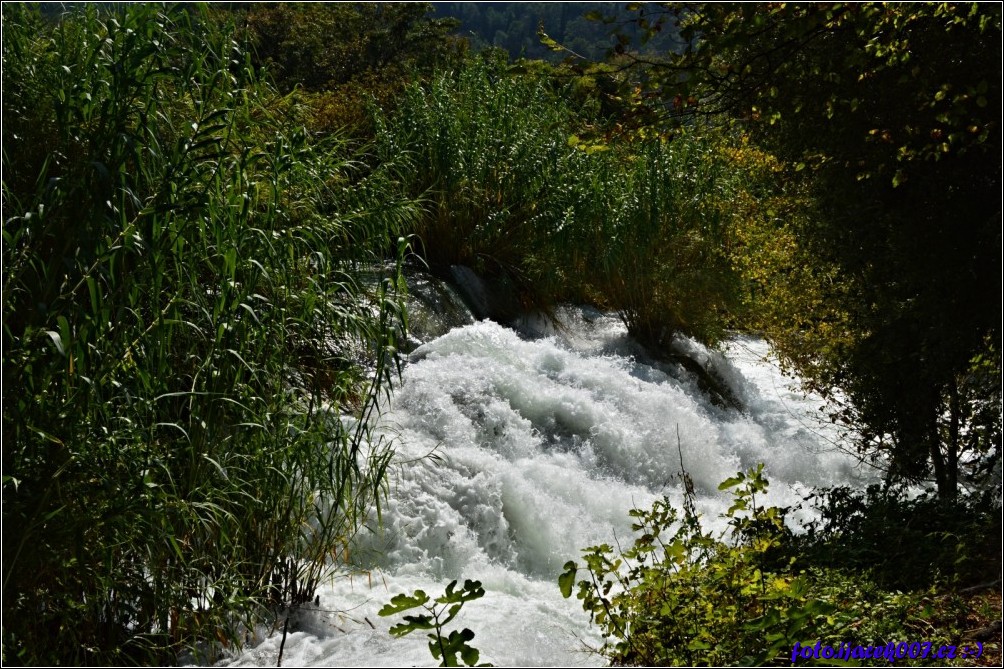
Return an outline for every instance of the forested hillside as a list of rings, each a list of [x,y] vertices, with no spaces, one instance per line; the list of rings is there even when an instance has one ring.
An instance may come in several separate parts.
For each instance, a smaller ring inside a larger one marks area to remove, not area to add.
[[[645,30],[643,25],[632,23],[637,17],[625,10],[625,4],[608,2],[557,3],[535,2],[500,2],[492,3],[432,2],[436,16],[456,18],[459,22],[456,34],[469,39],[473,48],[478,49],[490,46],[502,48],[513,58],[519,57],[557,61],[567,55],[549,48],[538,37],[539,28],[567,49],[586,58],[600,60],[618,43],[616,36],[612,34],[611,25],[618,25],[624,35],[632,38],[637,47]],[[672,25],[648,38],[640,53],[656,54],[682,50],[685,45]]]

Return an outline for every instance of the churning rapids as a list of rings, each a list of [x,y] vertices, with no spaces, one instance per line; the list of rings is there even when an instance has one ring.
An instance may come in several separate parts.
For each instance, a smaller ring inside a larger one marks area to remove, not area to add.
[[[737,471],[764,461],[773,505],[795,505],[812,487],[859,483],[871,476],[838,446],[841,438],[819,411],[821,400],[806,397],[768,361],[769,349],[761,339],[737,337],[718,353],[686,340],[678,344],[726,384],[743,409],[721,408],[710,401],[687,371],[647,360],[616,317],[584,308],[560,309],[561,327],[525,318],[520,332],[452,309],[459,302],[446,286],[429,284],[412,291],[428,298],[411,309],[421,343],[412,353],[402,381],[381,418],[382,431],[395,439],[396,464],[382,523],[361,532],[352,557],[352,575],[340,576],[319,590],[319,604],[300,612],[291,624],[281,658],[286,665],[434,666],[422,632],[395,640],[387,631],[398,620],[379,617],[376,612],[396,594],[421,588],[436,597],[452,579],[480,579],[488,595],[467,605],[449,628],[471,627],[483,661],[501,665],[596,665],[602,660],[585,649],[600,643],[577,599],[562,599],[556,580],[565,561],[579,558],[581,548],[603,542],[630,543],[629,508],[645,507],[662,494],[679,503],[681,461],[693,479],[703,519],[714,527],[729,503],[717,484]],[[276,666],[282,630],[263,630],[258,641],[222,664],[241,666]]]

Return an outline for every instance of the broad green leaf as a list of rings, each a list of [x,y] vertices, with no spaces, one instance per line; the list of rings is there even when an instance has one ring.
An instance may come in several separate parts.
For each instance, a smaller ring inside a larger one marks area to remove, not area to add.
[[[568,598],[571,596],[575,581],[577,571],[577,567],[575,561],[569,561],[564,566],[566,571],[561,574],[558,579],[559,587],[563,597]]]
[[[414,595],[410,596],[402,593],[392,598],[390,602],[380,609],[377,615],[384,616],[392,615],[426,604],[429,600],[428,594],[421,590],[416,590]]]
[[[718,490],[723,491],[733,487],[741,483],[746,479],[745,474],[740,472],[734,477],[730,477],[725,480],[718,486]]]

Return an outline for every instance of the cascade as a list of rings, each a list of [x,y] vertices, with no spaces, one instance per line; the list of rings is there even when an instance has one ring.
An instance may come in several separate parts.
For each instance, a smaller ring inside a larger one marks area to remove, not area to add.
[[[797,504],[814,486],[863,485],[872,475],[859,469],[837,428],[819,419],[822,400],[801,394],[796,381],[781,375],[764,340],[734,337],[720,353],[683,338],[674,347],[725,382],[740,408],[711,403],[687,368],[648,360],[616,317],[584,307],[560,307],[556,322],[525,316],[513,329],[458,313],[460,301],[450,287],[431,280],[412,283],[414,320],[424,322],[400,384],[380,418],[380,432],[395,441],[395,463],[382,519],[361,531],[354,545],[349,573],[320,588],[317,607],[300,612],[284,644],[283,661],[291,665],[435,665],[421,632],[395,640],[387,631],[398,620],[380,618],[376,612],[396,594],[422,589],[435,598],[452,579],[480,579],[488,595],[466,605],[449,629],[472,628],[482,661],[503,665],[598,665],[603,660],[585,649],[601,642],[576,598],[562,599],[556,581],[565,561],[579,558],[581,548],[602,542],[630,542],[629,508],[645,507],[662,494],[681,502],[680,463],[694,480],[698,509],[709,526],[720,527],[730,499],[716,488],[728,476],[762,461],[771,484],[767,503],[781,506]],[[222,663],[236,666],[275,665],[282,633],[265,631],[258,643]],[[437,325],[437,308],[449,321]]]

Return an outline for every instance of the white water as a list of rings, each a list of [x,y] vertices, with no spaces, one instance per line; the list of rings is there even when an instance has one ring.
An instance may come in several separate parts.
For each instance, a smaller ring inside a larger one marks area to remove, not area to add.
[[[452,626],[472,628],[482,661],[503,665],[601,664],[600,658],[582,650],[600,641],[576,599],[561,598],[556,579],[565,561],[579,558],[581,548],[601,542],[629,542],[628,508],[647,506],[660,494],[679,501],[680,452],[697,491],[699,509],[710,524],[716,525],[729,500],[716,486],[733,473],[762,461],[771,484],[769,502],[778,505],[796,504],[812,486],[858,482],[868,474],[855,469],[855,460],[835,447],[840,434],[819,420],[820,400],[807,398],[767,360],[767,344],[752,338],[736,338],[721,355],[691,342],[680,342],[726,381],[746,411],[724,410],[711,404],[684,372],[645,364],[615,317],[569,307],[561,315],[566,327],[560,331],[537,323],[537,331],[550,331],[551,337],[526,341],[514,331],[487,321],[460,327],[416,349],[382,427],[396,438],[397,466],[382,525],[363,532],[353,555],[354,575],[340,577],[320,590],[318,610],[299,613],[284,644],[283,665],[435,666],[422,633],[394,640],[387,631],[397,620],[380,618],[376,612],[396,594],[421,588],[436,597],[451,579],[480,579],[489,594],[467,605]],[[260,642],[224,663],[239,666],[275,666],[283,634],[264,630]]]

